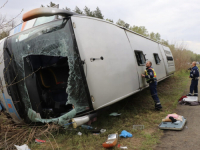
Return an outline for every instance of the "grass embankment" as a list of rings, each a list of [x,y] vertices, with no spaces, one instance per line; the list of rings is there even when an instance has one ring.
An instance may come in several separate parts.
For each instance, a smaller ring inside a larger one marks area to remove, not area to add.
[[[160,137],[163,135],[163,131],[158,129],[158,125],[160,124],[162,118],[164,118],[167,114],[172,113],[176,113],[175,109],[177,105],[179,99],[182,95],[185,89],[189,79],[187,72],[179,72],[167,79],[166,79],[158,84],[158,95],[163,106],[163,111],[158,112],[153,110],[154,108],[154,103],[151,97],[149,89],[146,89],[123,100],[111,106],[109,110],[99,116],[97,121],[91,125],[94,127],[102,128],[107,130],[106,132],[100,135],[93,135],[84,130],[79,128],[76,130],[71,129],[63,130],[58,133],[54,133],[56,143],[53,138],[49,138],[51,144],[48,142],[43,144],[39,144],[33,143],[29,145],[31,149],[53,149],[52,145],[56,150],[57,146],[62,150],[99,150],[103,149],[102,144],[107,138],[108,134],[116,133],[117,132],[120,134],[122,130],[126,130],[134,135],[132,138],[120,138],[118,142],[120,144],[128,147],[128,149],[136,149],[147,150],[153,149],[155,145],[159,142]],[[142,130],[133,130],[133,125],[144,125],[146,129]],[[110,117],[109,114],[113,112],[121,113],[121,116],[117,117]],[[84,134],[81,136],[77,135],[78,130]],[[47,139],[43,137],[46,141]]]

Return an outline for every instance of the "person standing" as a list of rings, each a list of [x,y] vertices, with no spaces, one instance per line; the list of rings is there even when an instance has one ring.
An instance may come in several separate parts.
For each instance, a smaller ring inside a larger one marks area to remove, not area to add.
[[[194,95],[193,96],[198,96],[198,82],[199,78],[198,80],[199,76],[199,70],[197,66],[196,67],[196,62],[192,62],[192,68],[190,68],[190,74],[189,78],[192,78],[190,88],[190,93],[186,96],[192,96],[193,92],[194,90]]]
[[[155,103],[155,109],[157,110],[161,110],[162,108],[160,101],[157,94],[157,82],[156,73],[152,66],[152,62],[150,61],[149,60],[146,64],[145,76],[144,74],[141,74],[141,75],[144,79],[145,77],[148,84],[149,82],[149,86],[151,94],[151,95]]]

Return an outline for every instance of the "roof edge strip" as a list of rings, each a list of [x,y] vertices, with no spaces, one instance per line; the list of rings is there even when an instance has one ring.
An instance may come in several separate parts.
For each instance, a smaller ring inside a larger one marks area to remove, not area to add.
[[[89,17],[84,15],[80,15],[75,17],[84,17],[90,19],[96,20],[108,23],[116,26],[120,28],[135,34],[137,35],[145,38],[158,44],[168,47],[169,46],[167,46],[163,44],[158,41],[156,41],[152,39],[150,39],[150,38],[138,33],[124,27],[111,22],[101,19],[93,17]]]
[[[152,41],[159,44],[164,45],[159,42],[152,39],[150,39],[150,38],[136,32],[121,26],[118,26],[121,28],[128,31],[140,36]]]
[[[41,8],[37,8],[27,12],[24,15],[23,13],[23,17],[22,19],[24,22],[32,19],[40,17],[49,16],[57,15],[66,16],[79,15],[79,14],[65,10],[64,9],[50,8],[43,7]]]

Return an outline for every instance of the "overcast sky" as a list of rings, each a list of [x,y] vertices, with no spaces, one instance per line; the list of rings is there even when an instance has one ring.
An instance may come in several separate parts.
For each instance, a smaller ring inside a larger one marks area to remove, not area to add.
[[[177,43],[183,41],[187,48],[191,50],[196,53],[200,54],[200,17],[200,1],[198,0],[142,0],[54,0],[53,3],[60,4],[60,8],[68,7],[74,10],[75,6],[77,6],[82,10],[86,6],[92,10],[95,10],[98,5],[104,16],[104,20],[108,18],[114,20],[115,23],[119,19],[121,19],[130,24],[130,25],[145,26],[149,32],[157,32],[161,34],[161,38],[167,40],[171,43]],[[26,12],[32,9],[40,7],[42,3],[45,6],[50,3],[50,0],[41,0],[43,1],[35,0],[8,0],[8,3],[0,10],[0,14],[5,14],[9,17],[15,17],[23,8],[23,12],[22,14]],[[7,1],[5,0],[1,0],[0,5]],[[23,16],[21,15],[18,18],[19,21]]]

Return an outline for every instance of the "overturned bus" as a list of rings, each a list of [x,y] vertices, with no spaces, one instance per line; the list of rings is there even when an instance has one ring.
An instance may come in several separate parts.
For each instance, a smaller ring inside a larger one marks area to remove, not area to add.
[[[24,14],[23,19],[24,22],[11,30],[8,37],[0,41],[1,64],[0,67],[1,90],[0,109],[11,116],[14,122],[19,123],[39,122],[46,123],[52,122],[64,126],[68,125],[70,120],[74,117],[74,122],[79,121],[76,125],[80,125],[90,120],[90,118],[95,116],[94,113],[145,88],[149,86],[143,78],[141,78],[141,73],[144,73],[146,60],[152,61],[153,66],[157,73],[157,78],[159,82],[175,72],[175,66],[172,54],[169,48],[159,43],[125,28],[103,20],[73,13],[68,11],[54,8],[38,8]]]

